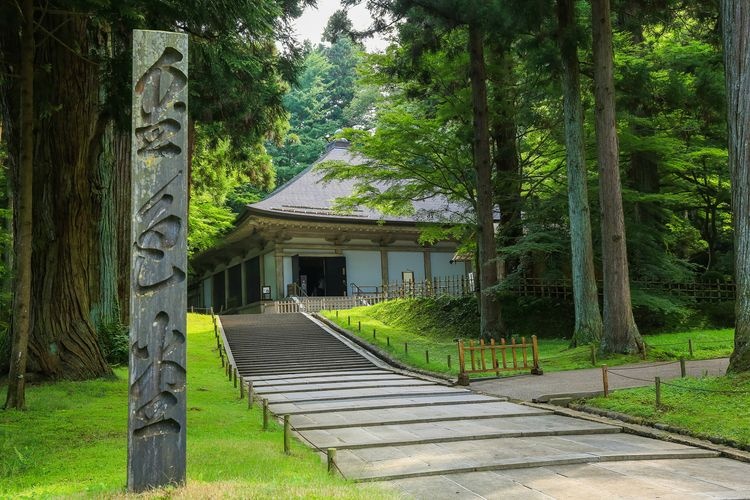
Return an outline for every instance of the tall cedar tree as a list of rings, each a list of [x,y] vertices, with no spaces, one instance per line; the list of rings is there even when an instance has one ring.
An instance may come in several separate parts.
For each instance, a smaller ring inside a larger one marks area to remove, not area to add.
[[[602,338],[602,320],[599,308],[594,260],[588,191],[582,104],[581,99],[579,62],[577,52],[578,46],[576,32],[575,0],[557,0],[557,8],[559,28],[558,40],[562,66],[562,82],[567,170],[569,223],[570,227],[573,293],[575,312],[575,324],[572,340],[573,346],[596,342]]]
[[[731,175],[736,289],[736,300],[735,311],[736,315],[734,349],[730,359],[729,372],[750,371],[750,4],[745,0],[722,0],[722,16],[727,94],[729,159]]]
[[[19,257],[32,256],[30,315],[31,320],[27,370],[52,378],[81,379],[111,374],[102,343],[114,323],[122,340],[127,313],[119,304],[127,304],[129,248],[129,119],[122,112],[130,98],[129,69],[131,28],[144,27],[191,32],[191,91],[200,105],[191,108],[203,122],[222,121],[234,134],[234,140],[258,141],[282,128],[278,124],[286,119],[280,100],[287,85],[282,81],[293,76],[299,54],[293,45],[283,58],[276,49],[274,39],[289,42],[289,17],[299,14],[300,5],[309,1],[265,0],[261,9],[256,1],[214,1],[197,10],[162,2],[143,3],[139,1],[83,3],[70,1],[47,6],[34,3],[39,15],[35,26],[40,34],[36,44],[35,67],[45,69],[34,74],[34,127],[33,252],[19,250]],[[20,17],[12,13],[15,7],[5,3],[0,4],[0,64],[3,73],[14,74],[18,67]],[[20,158],[19,101],[1,100],[0,107],[11,158]],[[8,78],[0,81],[4,93],[17,93],[21,78]],[[21,174],[17,160],[9,162]]]
[[[601,346],[602,352],[630,353],[643,352],[644,345],[633,316],[631,300],[619,166],[619,151],[616,127],[613,62],[613,47],[609,0],[592,0],[592,16],[595,98],[595,125],[598,157],[601,215],[602,267],[604,282],[603,320],[604,326]]]
[[[15,249],[17,266],[14,287],[13,314],[13,333],[7,397],[5,408],[25,409],[25,377],[31,325],[30,318],[32,255],[32,200],[34,139],[33,135],[34,117],[34,55],[35,51],[34,28],[34,9],[33,0],[24,0],[21,13],[22,19],[21,37],[20,120],[20,134],[21,142],[17,192],[18,202],[18,235]]]

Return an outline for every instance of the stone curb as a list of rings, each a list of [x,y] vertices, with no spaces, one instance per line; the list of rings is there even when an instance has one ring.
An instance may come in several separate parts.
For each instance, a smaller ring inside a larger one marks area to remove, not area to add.
[[[312,313],[311,315],[332,329],[339,333],[385,362],[394,366],[402,370],[427,376],[445,381],[452,385],[456,385],[456,379],[445,375],[414,367],[407,365],[395,358],[385,351],[365,341],[347,330],[342,328],[333,322],[318,313]]]
[[[560,415],[590,420],[595,422],[621,426],[624,432],[637,435],[701,448],[717,452],[722,456],[744,462],[750,463],[750,452],[739,445],[733,446],[729,445],[727,440],[715,437],[698,435],[690,433],[686,430],[663,424],[651,424],[641,418],[617,412],[597,408],[583,404],[572,403],[566,408],[548,404],[523,402],[527,406],[550,410]]]

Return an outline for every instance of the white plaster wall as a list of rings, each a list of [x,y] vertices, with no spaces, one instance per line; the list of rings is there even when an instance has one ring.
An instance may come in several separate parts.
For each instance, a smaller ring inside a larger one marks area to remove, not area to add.
[[[422,281],[425,279],[424,262],[424,257],[423,252],[402,252],[398,251],[394,252],[388,251],[388,270],[389,282],[401,282],[402,278],[401,272],[406,271],[413,271],[415,281]]]
[[[464,262],[451,263],[450,261],[455,253],[432,252],[430,256],[432,276],[435,277],[440,278],[448,276],[457,276],[466,274]]]
[[[352,294],[351,284],[354,283],[361,287],[368,287],[362,289],[368,291],[374,286],[380,286],[382,281],[381,274],[381,259],[379,251],[371,251],[347,250],[342,253],[346,259],[346,268],[348,293]]]
[[[274,254],[271,252],[264,255],[263,261],[264,271],[264,283],[261,285],[270,286],[271,288],[272,299],[277,299],[276,281],[275,262]]]

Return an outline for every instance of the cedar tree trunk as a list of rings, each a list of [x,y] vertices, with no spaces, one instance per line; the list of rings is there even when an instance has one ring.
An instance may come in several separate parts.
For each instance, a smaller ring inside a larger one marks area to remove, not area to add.
[[[34,29],[34,0],[24,0],[22,6],[22,14],[20,76],[20,138],[21,142],[18,178],[18,200],[17,227],[18,235],[16,239],[15,251],[18,256],[14,289],[12,339],[8,389],[5,408],[25,409],[25,380],[31,325],[30,311],[31,306],[32,254],[32,200],[34,156],[34,63],[35,52]]]
[[[34,220],[34,236],[32,306],[34,325],[29,346],[30,368],[52,378],[84,379],[112,374],[101,352],[91,311],[99,298],[100,276],[99,220],[101,216],[100,195],[97,191],[99,176],[101,144],[107,122],[100,109],[100,68],[89,54],[95,48],[100,35],[94,21],[84,16],[62,13],[44,18],[45,29],[56,34],[37,47],[37,66],[49,65],[51,71],[37,74],[37,102],[45,104],[52,111],[37,122],[37,147],[35,153]]]
[[[644,346],[632,313],[619,166],[619,149],[616,128],[613,67],[613,50],[609,0],[592,0],[592,16],[595,98],[595,123],[599,169],[603,271],[604,285],[603,317],[604,327],[601,348],[603,352],[629,353],[643,352]]]
[[[599,306],[596,281],[588,193],[582,106],[581,101],[579,64],[575,34],[575,0],[557,0],[560,35],[559,42],[562,65],[562,81],[567,169],[572,268],[573,293],[575,310],[575,328],[570,345],[576,346],[600,341],[602,333],[602,322]]]
[[[469,44],[474,136],[473,147],[477,186],[477,202],[478,246],[480,269],[480,308],[481,336],[486,339],[499,337],[502,330],[499,302],[495,294],[487,290],[497,284],[497,269],[496,260],[497,256],[494,231],[492,174],[490,154],[488,109],[487,102],[486,71],[483,50],[483,38],[481,30],[470,24],[469,31]]]
[[[736,315],[734,349],[730,359],[729,372],[750,371],[750,4],[745,0],[721,0],[727,97],[728,121],[729,162],[731,175],[736,291]]]

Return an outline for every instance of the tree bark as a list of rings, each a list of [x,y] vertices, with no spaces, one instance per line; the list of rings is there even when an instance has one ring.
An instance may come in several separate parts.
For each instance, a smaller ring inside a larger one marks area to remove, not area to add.
[[[582,106],[580,91],[580,75],[575,34],[575,0],[558,0],[557,5],[560,34],[559,43],[562,66],[562,81],[567,170],[572,270],[573,294],[575,311],[575,327],[571,342],[572,346],[587,344],[600,341],[602,334],[602,319],[600,314],[596,281],[588,193]]]
[[[102,139],[107,122],[100,109],[100,68],[89,56],[92,48],[101,49],[97,45],[100,33],[93,20],[74,14],[60,14],[44,18],[45,29],[55,33],[55,38],[49,38],[37,48],[37,64],[51,67],[50,72],[37,75],[38,101],[54,111],[38,121],[36,137],[40,139],[35,158],[34,252],[32,258],[34,271],[32,313],[35,320],[29,347],[30,368],[52,378],[85,379],[111,374],[111,370],[102,355],[92,314],[93,307],[100,295],[100,250],[98,236],[101,211],[95,186],[98,175]]]
[[[12,341],[8,389],[5,408],[25,409],[25,379],[31,323],[32,220],[32,209],[34,153],[34,69],[35,50],[34,29],[34,0],[24,0],[22,6],[21,54],[20,85],[20,137],[21,141],[18,179],[18,189],[17,236],[15,249],[17,260],[13,305]]]
[[[493,47],[495,58],[494,65],[501,68],[495,73],[493,111],[491,127],[491,136],[495,146],[494,167],[496,173],[495,184],[495,198],[499,211],[499,228],[496,246],[502,247],[515,244],[522,237],[521,214],[521,172],[518,151],[515,101],[513,91],[516,84],[514,80],[514,61],[507,45]],[[518,259],[506,257],[498,262],[498,279],[501,280],[518,267]]]
[[[750,69],[750,5],[744,0],[721,0],[728,115],[728,139],[729,161],[731,177],[736,290],[734,350],[730,358],[729,372],[750,371]]]
[[[628,353],[643,352],[644,346],[632,312],[619,165],[619,149],[616,128],[613,67],[613,50],[609,0],[592,0],[592,20],[595,94],[595,123],[599,169],[603,271],[604,285],[603,317],[604,327],[601,350],[608,353]]]
[[[474,138],[473,142],[474,162],[477,185],[477,207],[478,249],[480,268],[480,324],[482,338],[498,338],[502,331],[502,324],[500,306],[496,294],[487,291],[497,284],[496,246],[495,241],[492,173],[490,153],[486,77],[486,69],[484,60],[482,31],[474,25],[469,25],[469,34],[470,74],[472,97]]]

